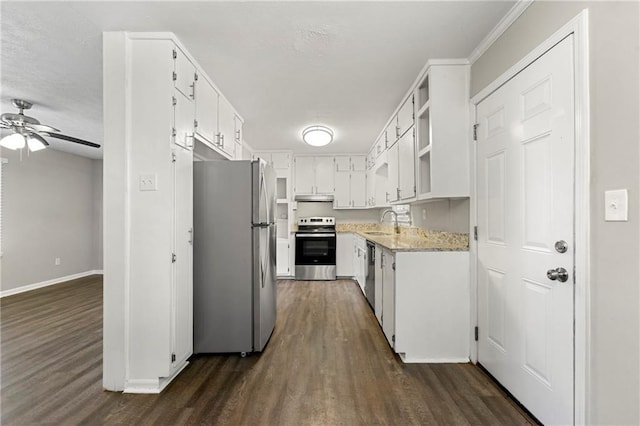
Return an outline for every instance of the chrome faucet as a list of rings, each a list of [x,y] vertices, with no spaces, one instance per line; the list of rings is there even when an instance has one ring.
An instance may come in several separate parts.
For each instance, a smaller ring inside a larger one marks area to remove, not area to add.
[[[400,231],[398,223],[398,216],[396,212],[391,209],[387,209],[383,211],[380,221],[382,223],[387,213],[392,213],[394,216],[394,232],[399,235]]]

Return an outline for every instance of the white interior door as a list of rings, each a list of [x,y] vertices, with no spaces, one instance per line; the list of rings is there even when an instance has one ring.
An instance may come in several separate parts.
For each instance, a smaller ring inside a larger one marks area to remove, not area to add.
[[[477,105],[478,140],[477,145],[478,315],[479,336],[478,361],[520,401],[535,416],[545,424],[573,424],[573,367],[574,258],[574,116],[573,37],[569,36]],[[568,275],[566,282],[547,272],[564,267]],[[566,250],[555,246],[560,241],[566,242]]]

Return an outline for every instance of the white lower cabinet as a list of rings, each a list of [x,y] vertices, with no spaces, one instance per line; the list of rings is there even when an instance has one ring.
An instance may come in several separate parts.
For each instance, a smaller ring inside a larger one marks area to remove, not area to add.
[[[382,329],[389,344],[393,349],[395,346],[395,261],[395,257],[391,251],[384,249],[381,254],[382,283],[382,311],[381,315]]]
[[[367,265],[367,260],[366,239],[354,233],[338,233],[336,244],[336,272],[338,277],[349,277],[354,279],[360,287],[363,293],[365,285]]]
[[[353,261],[354,277],[359,285],[363,294],[364,292],[366,277],[367,260],[366,239],[358,235],[354,235],[354,254]]]
[[[276,255],[277,275],[280,276],[291,275],[290,256],[290,243],[288,239],[279,238],[277,241],[277,250]]]
[[[354,256],[354,234],[350,233],[337,233],[336,244],[336,274],[340,277],[352,277],[355,275],[353,266],[354,264],[353,260]]]
[[[469,253],[461,251],[457,252],[443,251],[419,252],[394,252],[378,247],[381,266],[376,265],[376,290],[382,287],[381,314],[382,329],[390,345],[404,362],[424,362],[437,363],[469,361],[470,318],[469,307]],[[376,306],[378,303],[378,293],[376,293]],[[383,282],[377,283],[381,275]]]

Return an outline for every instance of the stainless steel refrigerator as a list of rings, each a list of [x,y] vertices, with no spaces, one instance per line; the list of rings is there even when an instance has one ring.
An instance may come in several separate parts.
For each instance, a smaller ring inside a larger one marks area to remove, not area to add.
[[[194,353],[245,353],[262,351],[271,336],[276,321],[276,275],[275,172],[262,160],[250,161],[206,161],[194,163]]]

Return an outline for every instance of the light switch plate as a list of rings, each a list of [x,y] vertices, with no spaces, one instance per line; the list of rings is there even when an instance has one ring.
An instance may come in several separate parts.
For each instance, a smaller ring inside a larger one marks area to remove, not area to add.
[[[605,191],[605,221],[628,221],[628,193],[626,189],[622,189],[620,190],[615,190]]]
[[[140,174],[139,177],[139,191],[157,191],[157,178],[156,174]]]

